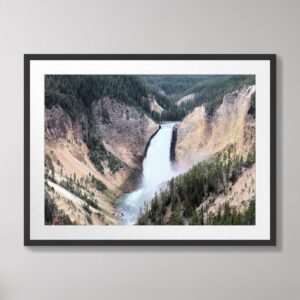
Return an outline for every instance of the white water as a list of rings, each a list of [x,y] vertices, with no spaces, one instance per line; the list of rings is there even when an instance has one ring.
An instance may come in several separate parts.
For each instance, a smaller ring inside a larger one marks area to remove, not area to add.
[[[152,139],[143,162],[143,171],[141,181],[136,190],[124,195],[123,197],[119,199],[118,208],[118,214],[122,217],[121,224],[128,225],[136,224],[140,209],[144,207],[144,203],[152,199],[156,192],[158,192],[162,187],[162,185],[173,177],[177,176],[179,173],[175,166],[170,160],[170,151],[173,127],[176,123],[167,123],[161,125],[161,128],[158,132]]]

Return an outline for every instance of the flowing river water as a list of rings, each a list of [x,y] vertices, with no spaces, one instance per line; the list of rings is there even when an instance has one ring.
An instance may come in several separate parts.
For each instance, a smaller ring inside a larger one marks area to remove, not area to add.
[[[119,200],[117,209],[118,213],[121,217],[121,224],[126,225],[132,225],[136,223],[141,208],[144,207],[145,202],[150,201],[154,196],[164,185],[167,181],[179,174],[179,171],[174,163],[170,159],[171,144],[173,128],[176,123],[170,123],[162,124],[160,129],[157,133],[151,140],[145,157],[143,161],[143,170],[140,182],[135,190],[122,196]]]

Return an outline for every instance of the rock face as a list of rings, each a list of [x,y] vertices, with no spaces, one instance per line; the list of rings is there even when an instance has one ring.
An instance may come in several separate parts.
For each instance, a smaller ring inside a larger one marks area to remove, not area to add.
[[[194,100],[195,96],[195,93],[194,93],[187,95],[183,97],[176,102],[176,105],[179,106],[190,101]]]
[[[205,223],[207,219],[209,214],[210,213],[217,214],[220,207],[224,207],[224,203],[228,202],[230,209],[235,209],[237,212],[244,213],[249,205],[250,201],[254,199],[256,190],[255,183],[256,166],[254,163],[250,168],[244,171],[244,172],[226,193],[222,193],[215,198],[211,196],[206,199],[198,208],[197,210],[203,209],[204,213]]]
[[[144,114],[137,111],[134,107],[130,107],[118,102],[114,100],[106,97],[95,102],[92,107],[93,121],[93,127],[97,136],[101,137],[107,150],[129,166],[135,168],[141,168],[141,162],[144,156],[147,144],[151,137],[155,134],[159,127],[154,121]]]
[[[119,222],[115,210],[115,199],[124,192],[125,184],[134,170],[141,170],[142,160],[149,140],[160,127],[148,117],[133,107],[127,106],[109,98],[103,98],[93,103],[91,115],[82,115],[79,120],[74,121],[60,106],[54,106],[50,109],[45,109],[45,170],[47,181],[47,194],[54,202],[56,206],[76,224],[114,224]],[[87,136],[91,132],[101,140],[106,152],[120,160],[123,166],[113,173],[107,166],[107,161],[103,162],[104,168],[103,173],[99,171],[89,158],[89,149],[85,141]],[[80,201],[80,193],[96,202],[85,210],[83,200]],[[95,181],[101,182],[106,188],[102,190],[96,188]],[[62,185],[67,181],[71,182],[73,187]],[[72,188],[76,193],[72,193]]]
[[[255,121],[247,114],[250,106],[251,95],[255,92],[255,86],[251,86],[224,96],[222,103],[212,117],[207,116],[204,106],[197,107],[178,125],[177,132],[177,140],[175,148],[175,158],[178,163],[182,165],[191,165],[194,163],[207,158],[215,154],[229,145],[234,145],[238,155],[247,155],[248,151],[255,145]]]
[[[249,86],[224,96],[222,103],[212,116],[207,116],[204,106],[197,107],[179,124],[175,130],[176,138],[176,144],[174,150],[175,161],[181,166],[188,167],[202,160],[213,159],[214,155],[221,152],[229,146],[233,146],[235,155],[239,155],[246,159],[248,154],[254,151],[255,147],[255,119],[249,113],[252,93],[255,93],[255,86]],[[243,213],[248,206],[251,200],[255,199],[255,162],[250,168],[246,169],[243,173],[227,192],[219,195],[211,195],[199,206],[198,210],[203,209],[205,213],[204,216],[206,220],[210,212],[216,214],[220,207],[224,207],[225,202],[229,203],[230,208]]]
[[[149,102],[149,107],[151,112],[153,111],[159,114],[161,114],[164,109],[159,105],[155,99],[151,100]]]

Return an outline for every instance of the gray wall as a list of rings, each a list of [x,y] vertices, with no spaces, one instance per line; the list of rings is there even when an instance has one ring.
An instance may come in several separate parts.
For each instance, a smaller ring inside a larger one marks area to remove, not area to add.
[[[0,239],[0,300],[31,299],[205,299],[299,299],[299,250],[300,200],[298,192],[299,180],[299,125],[295,123],[299,116],[299,14],[300,8],[299,1],[243,1],[239,0],[215,1],[141,0],[117,1],[113,0],[97,1],[62,0],[32,1],[0,0],[0,84],[0,124],[1,136],[0,159]],[[260,247],[191,247],[127,248],[118,247],[28,248],[23,247],[23,53],[278,53],[278,59],[278,124],[278,179],[277,183],[278,199],[278,246],[274,248]]]

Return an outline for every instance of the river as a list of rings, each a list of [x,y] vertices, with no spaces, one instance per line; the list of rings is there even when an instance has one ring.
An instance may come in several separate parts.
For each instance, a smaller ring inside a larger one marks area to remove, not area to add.
[[[170,159],[170,151],[173,128],[176,123],[170,123],[162,124],[160,129],[157,133],[151,140],[145,157],[143,161],[143,170],[140,182],[135,190],[122,196],[119,200],[117,208],[118,213],[121,217],[121,224],[126,225],[132,225],[136,223],[140,209],[144,207],[144,203],[152,199],[156,192],[158,192],[167,181],[179,174],[179,171],[174,163]]]

